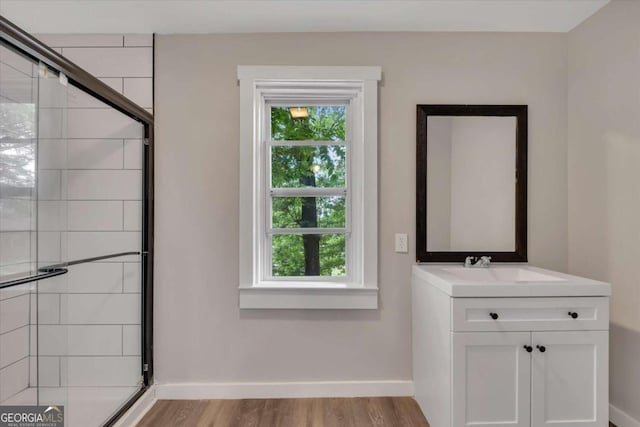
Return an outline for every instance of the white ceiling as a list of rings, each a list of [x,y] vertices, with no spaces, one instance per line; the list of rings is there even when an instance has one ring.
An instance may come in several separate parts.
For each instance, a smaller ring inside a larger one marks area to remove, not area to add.
[[[374,31],[505,31],[528,32],[568,32],[605,5],[609,0],[209,0],[0,0],[0,14],[32,33],[194,33],[295,32]]]

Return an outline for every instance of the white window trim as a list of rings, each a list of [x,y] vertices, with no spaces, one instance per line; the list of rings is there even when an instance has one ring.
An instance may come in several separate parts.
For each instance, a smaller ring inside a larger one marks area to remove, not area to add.
[[[378,82],[381,78],[381,67],[238,66],[238,78],[240,82],[240,151],[239,292],[240,308],[368,309],[378,309],[377,261],[378,257],[377,170]],[[260,246],[265,229],[263,141],[260,121],[265,98],[286,100],[287,96],[298,98],[305,95],[313,96],[318,91],[335,98],[350,99],[353,122],[351,140],[351,188],[351,222],[350,236],[353,265],[346,279],[342,281],[295,280],[265,281],[260,278],[264,252]],[[296,89],[291,89],[292,82],[296,83]]]

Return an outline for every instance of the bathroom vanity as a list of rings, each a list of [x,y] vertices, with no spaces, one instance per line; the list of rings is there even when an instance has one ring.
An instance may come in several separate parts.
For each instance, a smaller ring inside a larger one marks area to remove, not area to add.
[[[608,345],[610,284],[518,264],[508,265],[493,265],[488,268],[465,268],[458,264],[413,265],[412,279],[413,365],[416,398],[431,427],[494,426],[540,427],[558,424],[568,427],[608,427]]]

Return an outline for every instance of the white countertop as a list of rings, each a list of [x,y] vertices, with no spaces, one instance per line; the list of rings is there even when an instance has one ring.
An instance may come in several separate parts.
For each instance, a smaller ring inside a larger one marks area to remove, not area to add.
[[[413,266],[412,271],[414,279],[419,279],[453,297],[549,297],[592,296],[610,296],[612,287],[607,283],[539,268],[524,264],[493,264],[488,268],[465,268],[462,264],[421,264]]]

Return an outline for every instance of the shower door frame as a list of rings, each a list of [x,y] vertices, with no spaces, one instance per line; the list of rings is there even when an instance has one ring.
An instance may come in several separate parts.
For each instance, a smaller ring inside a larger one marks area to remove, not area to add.
[[[46,45],[0,15],[0,38],[12,49],[36,62],[42,62],[54,71],[65,75],[70,83],[118,111],[141,123],[144,128],[143,161],[142,169],[143,175],[142,207],[141,278],[141,359],[142,387],[110,418],[105,422],[105,426],[112,426],[153,383],[153,294],[154,230],[154,119],[153,115]],[[33,281],[38,280],[35,275]]]

